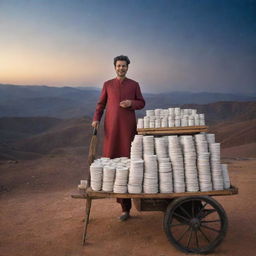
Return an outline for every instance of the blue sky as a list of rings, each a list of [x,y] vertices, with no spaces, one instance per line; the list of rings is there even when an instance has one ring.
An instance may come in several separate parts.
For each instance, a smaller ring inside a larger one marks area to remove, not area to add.
[[[131,60],[131,64],[127,76],[139,82],[143,90],[147,92],[183,91],[236,92],[255,93],[256,69],[256,0],[160,0],[156,1],[146,0],[130,0],[124,1],[104,0],[64,0],[60,1],[26,0],[0,0],[0,83],[60,86],[94,86],[101,87],[103,82],[115,76],[113,68],[113,57],[122,54],[128,55]]]

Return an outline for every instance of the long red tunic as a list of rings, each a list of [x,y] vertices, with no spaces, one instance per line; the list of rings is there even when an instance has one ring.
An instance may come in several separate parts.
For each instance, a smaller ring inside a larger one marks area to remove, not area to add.
[[[129,157],[130,155],[130,149],[131,143],[136,133],[136,119],[135,110],[142,109],[145,105],[145,101],[141,93],[139,85],[136,81],[126,78],[122,81],[121,83],[119,79],[115,78],[104,83],[102,91],[99,100],[97,104],[95,113],[92,121],[100,121],[106,106],[106,110],[104,126],[104,133],[103,156],[112,158],[124,156]],[[124,108],[120,107],[120,102],[127,99],[132,101],[132,105],[128,108]]]

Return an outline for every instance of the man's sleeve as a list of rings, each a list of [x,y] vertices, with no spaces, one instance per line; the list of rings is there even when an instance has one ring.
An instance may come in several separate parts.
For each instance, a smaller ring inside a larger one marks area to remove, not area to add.
[[[143,108],[145,105],[145,101],[141,93],[140,87],[138,83],[137,82],[136,91],[136,95],[135,100],[131,100],[132,103],[131,104],[130,109],[134,110],[138,110]]]
[[[106,84],[104,83],[101,93],[101,94],[96,106],[96,110],[93,117],[93,121],[100,121],[104,111],[105,107],[107,103],[107,93]]]

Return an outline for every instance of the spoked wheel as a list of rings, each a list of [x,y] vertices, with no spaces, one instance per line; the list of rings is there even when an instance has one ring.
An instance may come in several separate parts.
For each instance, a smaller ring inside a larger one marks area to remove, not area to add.
[[[221,242],[225,236],[227,229],[228,223],[226,214],[222,206],[217,201],[210,197],[204,196],[196,196],[192,197],[185,197],[179,198],[170,203],[166,211],[164,219],[164,230],[170,242],[178,249],[184,252],[189,253],[206,254],[213,251]]]

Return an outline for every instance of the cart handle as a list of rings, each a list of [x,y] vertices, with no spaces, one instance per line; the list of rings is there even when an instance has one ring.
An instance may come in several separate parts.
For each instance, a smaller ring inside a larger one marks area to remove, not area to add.
[[[93,130],[93,135],[97,135],[98,127],[94,127]]]

